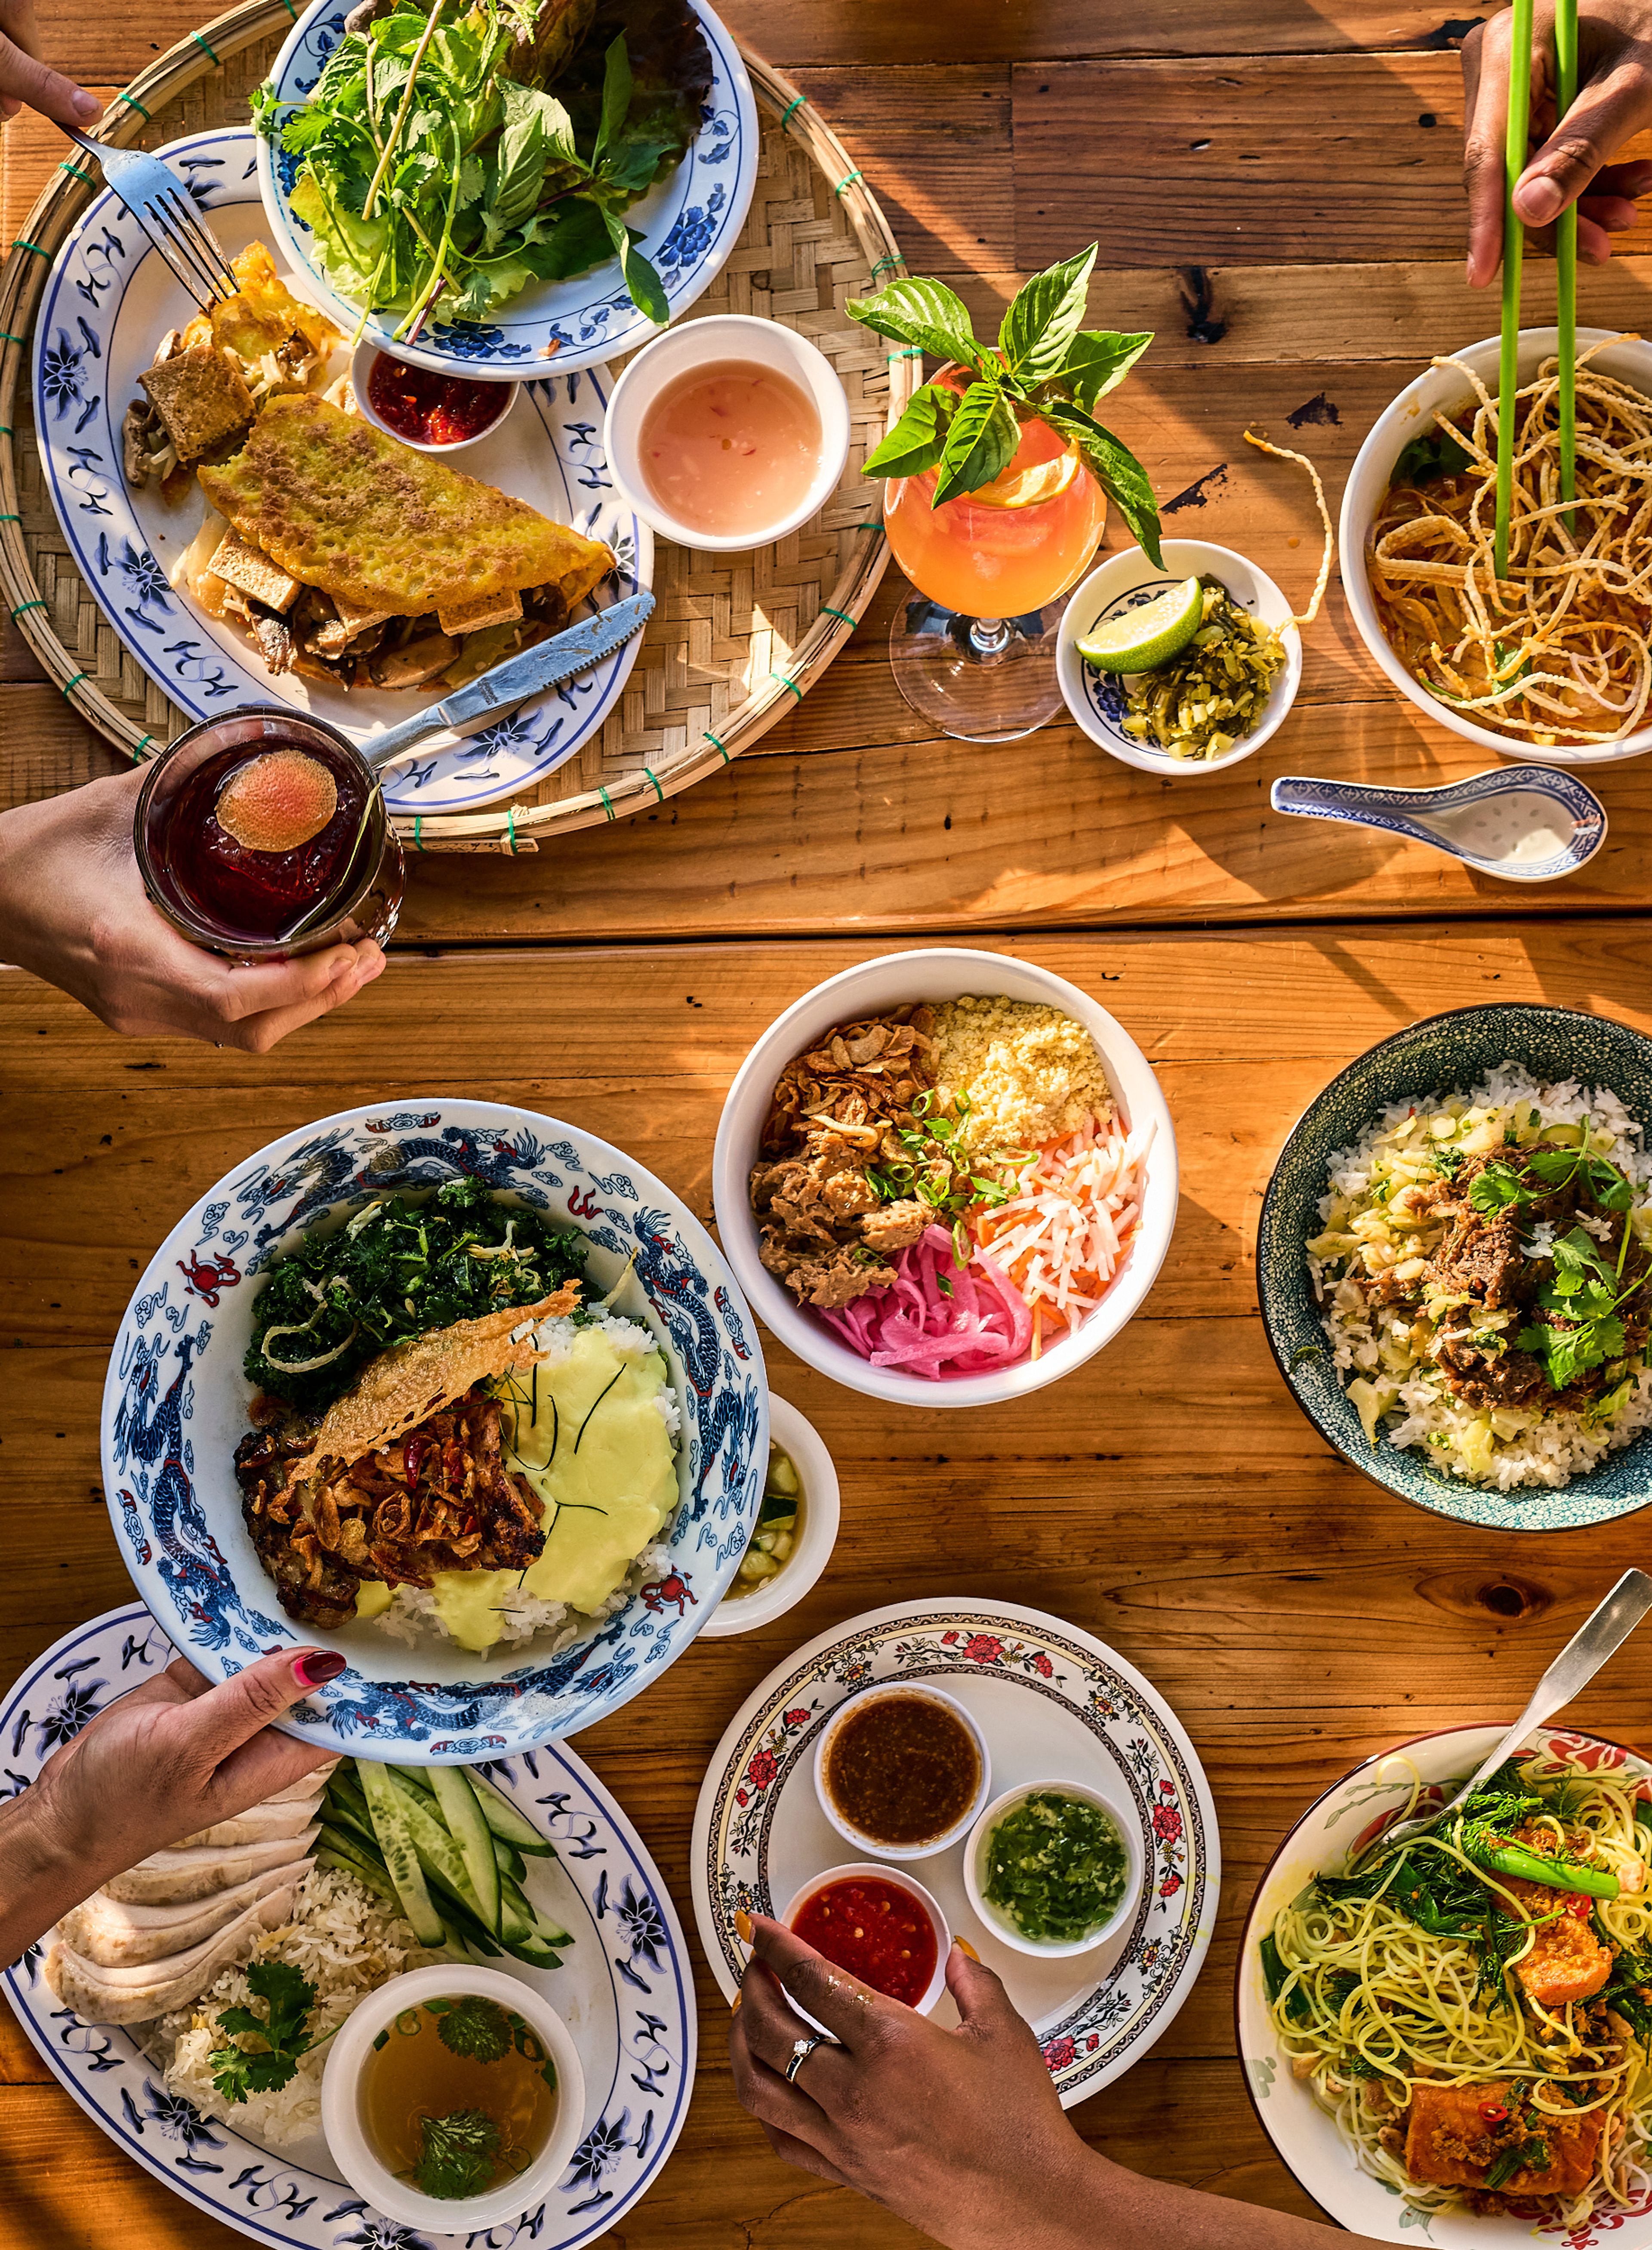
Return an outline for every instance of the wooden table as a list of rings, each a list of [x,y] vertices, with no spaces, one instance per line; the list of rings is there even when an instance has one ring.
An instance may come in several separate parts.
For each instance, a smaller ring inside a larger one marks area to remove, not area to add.
[[[1234,1942],[1260,1870],[1289,1821],[1349,1764],[1406,1734],[1501,1717],[1644,1541],[1635,1522],[1557,1539],[1478,1533],[1401,1507],[1329,1453],[1284,1393],[1262,1336],[1251,1267],[1255,1215],[1277,1149],[1300,1108],[1352,1054],[1413,1018],[1485,996],[1577,1004],[1652,1028],[1643,860],[1652,836],[1652,764],[1608,772],[1609,843],[1582,878],[1523,894],[1391,839],[1270,816],[1267,784],[1290,770],[1418,783],[1474,771],[1485,761],[1390,695],[1358,643],[1334,581],[1294,714],[1267,751],[1224,776],[1161,783],[1108,761],[1064,724],[1006,754],[932,738],[893,693],[882,636],[901,590],[892,571],[871,622],[806,703],[728,772],[616,831],[585,831],[530,859],[416,862],[391,970],[357,1004],[260,1061],[181,1046],[121,1043],[54,992],[13,971],[0,977],[10,1377],[0,1392],[0,1681],[74,1623],[129,1596],[99,1485],[96,1411],[108,1345],[134,1275],[188,1202],[272,1135],[348,1104],[457,1090],[548,1109],[621,1142],[709,1218],[711,1144],[723,1092],[749,1043],[786,1004],[837,966],[903,942],[983,936],[1053,966],[1105,999],[1158,1068],[1177,1124],[1186,1189],[1174,1253],[1142,1315],[1098,1362],[1028,1404],[967,1416],[882,1411],[768,1349],[772,1380],[821,1427],[843,1480],[843,1532],[828,1577],[777,1629],[694,1646],[665,1680],[578,1742],[642,1827],[689,1920],[686,1849],[696,1782],[730,1712],[790,1646],[898,1590],[1025,1599],[1094,1630],[1153,1678],[1186,1721],[1217,1791],[1226,1865],[1222,1927],[1200,1986],[1151,2055],[1075,2121],[1120,2160],[1226,2194],[1309,2211],[1253,2122],[1232,2052]],[[1305,596],[1319,547],[1306,480],[1242,445],[1248,421],[1314,454],[1335,499],[1373,415],[1429,355],[1494,328],[1497,307],[1462,285],[1457,23],[1420,1],[1168,0],[1148,16],[1075,0],[954,0],[943,10],[863,0],[727,0],[729,20],[822,106],[885,202],[913,269],[943,273],[985,314],[1031,269],[1101,235],[1093,320],[1160,334],[1111,417],[1148,465],[1169,524],[1240,548]],[[779,2165],[732,2100],[717,1990],[702,1969],[702,2068],[691,2121],[658,2187],[603,2243],[708,2250],[878,2250],[918,2238],[884,2212]],[[234,2240],[135,2171],[57,2089],[9,2021],[0,2032],[0,2246],[201,2245]],[[3,654],[4,781],[12,799],[63,787],[113,765],[11,638]],[[202,0],[152,0],[140,13],[65,0],[49,13],[55,59],[102,90],[192,26]],[[1593,1683],[1579,1720],[1632,1740],[1652,1731],[1645,1662],[1623,1656]],[[1584,319],[1645,328],[1652,258],[1630,254],[1583,281]],[[30,118],[6,133],[5,233],[15,233],[61,144]],[[1541,318],[1550,277],[1539,264],[1527,300]]]

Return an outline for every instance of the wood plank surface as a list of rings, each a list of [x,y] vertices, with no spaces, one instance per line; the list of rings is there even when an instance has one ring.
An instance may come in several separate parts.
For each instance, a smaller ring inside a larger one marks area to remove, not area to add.
[[[355,1004],[265,1058],[120,1040],[33,979],[0,971],[0,1686],[71,1624],[130,1597],[101,1494],[96,1415],[110,1338],[141,1268],[189,1201],[269,1136],[337,1108],[458,1087],[560,1115],[620,1142],[711,1220],[710,1151],[724,1090],[750,1043],[788,1002],[845,962],[905,942],[985,943],[1046,962],[1100,997],[1149,1054],[1175,1116],[1184,1180],[1174,1253],[1140,1316],[1105,1355],[1038,1400],[967,1416],[885,1411],[769,1349],[770,1376],[828,1439],[843,1481],[843,1530],[829,1571],[801,1607],[769,1631],[707,1643],[578,1744],[636,1819],[685,1915],[694,1790],[728,1714],[797,1641],[889,1596],[967,1592],[1039,1604],[1095,1631],[1157,1681],[1187,1724],[1217,1793],[1225,1861],[1217,1940],[1198,1986],[1153,2053],[1074,2121],[1120,2161],[1223,2194],[1312,2213],[1259,2131],[1232,2054],[1236,1934],[1277,1837],[1320,1789],[1371,1751],[1428,1728],[1502,1717],[1645,1538],[1633,1519],[1571,1538],[1471,1531],[1394,1502],[1330,1453],[1283,1390],[1259,1327],[1252,1264],[1256,1211],[1280,1141],[1303,1105],[1355,1053],[1415,1017],[1483,997],[1548,999],[1652,1027],[1652,766],[1598,776],[1613,825],[1586,874],[1532,894],[1488,883],[1421,847],[1269,812],[1268,782],[1289,770],[1420,784],[1490,763],[1392,695],[1353,632],[1338,582],[1306,643],[1298,707],[1266,751],[1228,773],[1160,781],[1118,765],[1064,721],[1004,752],[933,737],[894,693],[884,644],[905,588],[892,569],[864,626],[815,692],[729,771],[647,815],[521,859],[416,859],[391,970]],[[1336,500],[1371,420],[1427,359],[1495,329],[1496,302],[1463,282],[1458,40],[1490,0],[1451,16],[1428,0],[1169,0],[1146,11],[1076,0],[958,0],[943,10],[860,0],[725,0],[724,17],[831,121],[885,204],[912,269],[943,273],[987,325],[1030,268],[1098,238],[1091,321],[1156,331],[1152,355],[1105,413],[1148,466],[1172,533],[1189,530],[1251,555],[1296,597],[1312,583],[1319,534],[1305,480],[1243,445],[1247,423],[1311,453]],[[877,2208],[779,2165],[732,2099],[721,1999],[700,1964],[702,2062],[688,2129],[651,2195],[599,2241],[613,2250],[905,2250],[922,2238]],[[76,2110],[0,2007],[0,2250],[204,2250],[243,2239],[160,2190]],[[16,627],[0,620],[0,805],[74,786],[118,763],[46,684]],[[63,0],[41,10],[50,57],[106,95],[202,20],[202,0]],[[63,154],[62,136],[27,113],[0,136],[0,241],[16,234]],[[1652,332],[1652,237],[1642,225],[1608,269],[1582,275],[1582,319]],[[1652,1674],[1626,1652],[1577,1707],[1580,1724],[1652,1743]],[[1552,267],[1528,264],[1527,319],[1549,317]]]

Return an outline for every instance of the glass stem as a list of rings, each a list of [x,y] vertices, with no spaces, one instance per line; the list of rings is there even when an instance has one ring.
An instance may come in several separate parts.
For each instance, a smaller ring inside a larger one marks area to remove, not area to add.
[[[1012,636],[1008,624],[1002,618],[977,618],[971,621],[969,633],[970,645],[978,659],[988,660],[1002,656],[1009,645]]]

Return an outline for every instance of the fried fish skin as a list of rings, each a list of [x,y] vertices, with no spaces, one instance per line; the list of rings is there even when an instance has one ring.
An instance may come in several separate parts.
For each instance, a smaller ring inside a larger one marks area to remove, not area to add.
[[[208,500],[237,530],[300,582],[357,606],[416,617],[526,589],[554,584],[570,610],[615,567],[611,550],[432,456],[419,453],[313,394],[276,397],[265,406],[239,454],[196,473]]]

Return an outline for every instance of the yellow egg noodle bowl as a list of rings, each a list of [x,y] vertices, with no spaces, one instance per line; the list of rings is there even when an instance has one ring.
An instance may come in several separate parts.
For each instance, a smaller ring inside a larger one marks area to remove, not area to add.
[[[1619,1895],[1584,1899],[1589,1920],[1575,1918],[1575,1898],[1479,1868],[1451,1844],[1452,1828],[1367,1866],[1369,1878],[1321,1877],[1276,1915],[1262,1957],[1281,2051],[1331,2115],[1355,2164],[1421,2213],[1509,2211],[1573,2228],[1595,2213],[1624,2209],[1651,2188],[1652,2086],[1644,2003],[1611,1991],[1638,1956],[1652,1968],[1652,1913],[1635,1811],[1639,1777],[1612,1770],[1588,1772],[1547,1759],[1524,1764],[1523,1784],[1544,1801],[1520,1832],[1537,1848],[1580,1859],[1618,1879]],[[1484,1916],[1470,1936],[1435,1935],[1394,1901],[1421,1870],[1427,1883],[1483,1895]],[[1541,2005],[1525,1987],[1558,1973],[1590,1984],[1569,1956],[1557,1970],[1538,1956],[1559,1929],[1609,1965],[1601,1991],[1558,2006]],[[1545,2171],[1561,2173],[1560,2150],[1570,2141],[1572,2182],[1561,2194],[1541,2193]],[[1442,2138],[1433,2121],[1453,2120]],[[1373,1895],[1337,1895],[1345,1886]]]
[[[1599,344],[1579,356],[1576,388],[1576,501],[1561,500],[1557,360],[1545,360],[1536,378],[1518,390],[1507,577],[1497,582],[1494,568],[1497,402],[1465,362],[1436,357],[1434,366],[1458,368],[1479,403],[1434,422],[1470,459],[1460,473],[1401,479],[1399,464],[1369,531],[1368,570],[1379,618],[1394,653],[1427,690],[1465,718],[1497,733],[1538,744],[1611,744],[1642,725],[1652,686],[1647,632],[1652,618],[1652,402],[1631,386],[1588,367]]]
[[[1652,1387],[1645,1338],[1652,1302],[1652,1194],[1641,1124],[1609,1089],[1544,1083],[1508,1062],[1470,1090],[1394,1103],[1358,1142],[1331,1156],[1318,1232],[1306,1242],[1309,1268],[1337,1370],[1360,1416],[1368,1444],[1419,1447],[1437,1472],[1511,1492],[1526,1486],[1563,1487],[1652,1423]],[[1600,1308],[1587,1350],[1571,1349],[1576,1308]],[[1607,1211],[1595,1190],[1629,1209]]]

